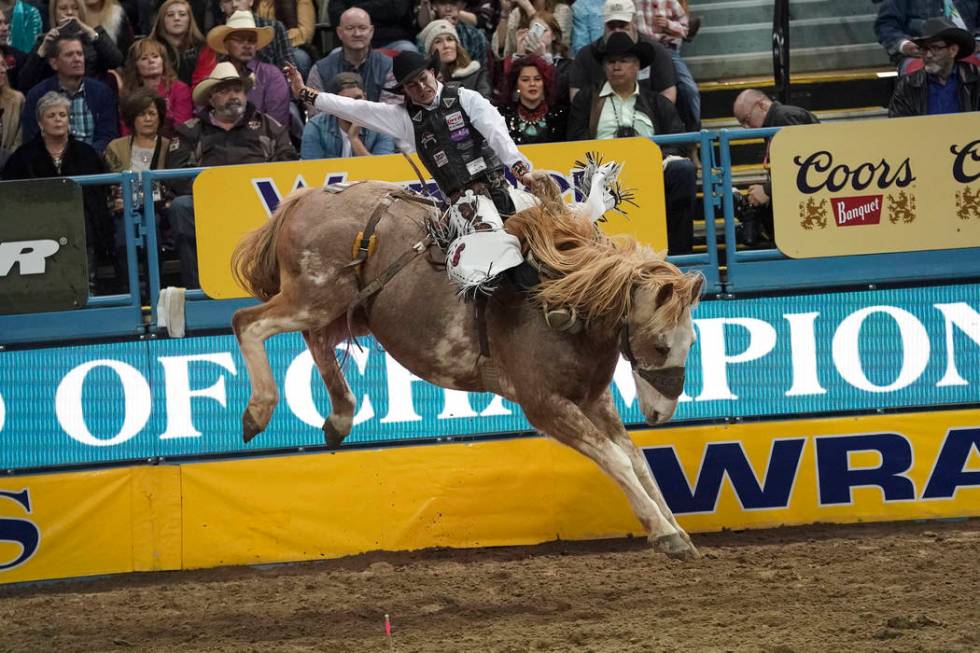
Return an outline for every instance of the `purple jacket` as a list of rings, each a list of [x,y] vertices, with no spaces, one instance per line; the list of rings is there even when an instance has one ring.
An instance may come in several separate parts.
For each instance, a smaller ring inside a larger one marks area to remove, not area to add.
[[[289,106],[290,98],[289,89],[284,74],[272,64],[260,62],[256,57],[245,66],[254,73],[255,83],[253,88],[248,94],[247,98],[256,108],[260,112],[272,117],[281,124],[288,127],[289,123]]]

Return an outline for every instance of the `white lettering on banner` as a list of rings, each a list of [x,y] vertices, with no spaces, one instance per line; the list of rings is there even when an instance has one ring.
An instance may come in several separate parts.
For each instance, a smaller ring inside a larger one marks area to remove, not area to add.
[[[503,404],[503,397],[495,394],[488,406],[480,413],[480,417],[509,416],[514,413]]]
[[[618,390],[627,408],[635,403],[637,391],[634,377],[632,371],[632,365],[621,356],[614,371],[613,383]]]
[[[774,349],[777,339],[777,333],[773,326],[762,320],[751,318],[712,318],[693,320],[699,334],[703,384],[702,392],[696,399],[697,401],[720,400],[734,400],[738,398],[730,389],[728,381],[728,363],[742,363],[762,358]],[[749,343],[742,353],[730,356],[726,349],[725,330],[727,325],[740,326],[748,331]]]
[[[441,419],[449,419],[481,417],[509,416],[514,413],[503,404],[503,398],[496,394],[486,408],[479,415],[472,407],[470,401],[470,393],[463,391],[448,389],[444,389],[444,407],[442,411],[436,418]]]
[[[291,412],[304,423],[317,428],[322,428],[326,418],[319,411],[313,399],[312,383],[323,382],[318,372],[314,380],[313,373],[315,364],[311,352],[307,349],[295,357],[287,369],[284,382],[285,399]],[[373,418],[375,413],[369,396],[365,393],[361,399],[356,401],[357,412],[352,423],[356,425]],[[352,346],[349,353],[361,374],[365,374],[369,351]],[[338,355],[342,357],[344,353],[338,350]]]
[[[946,371],[941,380],[937,383],[937,387],[968,385],[967,381],[960,375],[956,367],[953,325],[957,327],[978,345],[980,345],[980,314],[964,302],[949,304],[936,304],[935,308],[943,314],[945,321],[945,338],[947,361]]]
[[[192,421],[191,398],[198,397],[212,399],[225,408],[227,404],[225,388],[225,376],[220,373],[217,381],[209,387],[196,389],[190,388],[189,364],[193,362],[204,362],[216,364],[222,367],[233,375],[237,375],[237,370],[230,352],[223,353],[159,357],[158,360],[164,369],[167,424],[165,432],[160,436],[160,440],[194,437],[199,437],[203,434],[195,427]]]
[[[5,423],[6,411],[5,404],[2,395],[0,395],[0,432],[2,432],[4,428]]]
[[[386,355],[385,360],[388,403],[388,412],[379,422],[383,423],[422,421],[422,417],[415,411],[412,398],[412,382],[423,382],[420,378],[411,373],[392,357]]]
[[[930,353],[930,344],[927,331],[915,316],[904,310],[889,306],[870,306],[862,309],[850,315],[842,321],[834,335],[832,343],[832,356],[838,371],[845,380],[853,386],[864,391],[876,393],[892,392],[909,386],[919,378],[928,365]],[[868,316],[877,313],[889,315],[898,325],[902,347],[902,366],[897,378],[888,386],[878,386],[871,382],[866,376],[861,363],[859,343],[861,327]]]
[[[785,396],[800,396],[826,394],[826,390],[820,385],[817,367],[815,325],[819,312],[799,314],[788,314],[783,316],[790,326],[792,384]]]
[[[8,276],[15,265],[19,264],[19,272],[21,276],[34,275],[43,275],[46,270],[46,259],[59,251],[61,245],[55,240],[45,239],[45,240],[11,241],[0,243],[0,277]]]
[[[100,359],[81,364],[68,372],[57,388],[55,399],[56,416],[64,432],[82,444],[99,447],[118,445],[127,441],[136,435],[144,428],[150,417],[152,406],[152,394],[148,383],[139,371],[126,363],[110,359]],[[99,439],[92,434],[86,424],[82,400],[82,391],[88,373],[98,367],[106,367],[114,371],[121,382],[124,394],[123,423],[118,433],[109,439]]]

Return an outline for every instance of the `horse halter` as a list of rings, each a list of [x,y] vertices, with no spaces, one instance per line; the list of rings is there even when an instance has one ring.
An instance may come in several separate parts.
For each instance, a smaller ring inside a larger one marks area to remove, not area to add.
[[[685,367],[650,368],[638,367],[636,358],[631,347],[628,321],[624,323],[619,335],[619,351],[631,365],[636,373],[665,397],[672,400],[676,399],[682,394],[685,378]]]

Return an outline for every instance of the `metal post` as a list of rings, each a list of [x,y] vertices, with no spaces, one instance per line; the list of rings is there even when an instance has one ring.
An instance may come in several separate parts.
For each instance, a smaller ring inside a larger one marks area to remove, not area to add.
[[[774,11],[772,39],[774,80],[776,99],[782,103],[790,103],[790,23],[789,0],[775,0]]]

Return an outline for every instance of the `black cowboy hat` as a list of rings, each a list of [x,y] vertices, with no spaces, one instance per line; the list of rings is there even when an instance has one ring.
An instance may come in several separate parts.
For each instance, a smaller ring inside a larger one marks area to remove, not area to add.
[[[638,58],[641,70],[650,65],[656,56],[656,52],[651,44],[642,40],[634,42],[632,38],[625,32],[614,32],[607,39],[604,48],[594,49],[595,58],[602,62],[608,57],[615,56],[633,56]]]
[[[434,53],[430,58],[413,51],[401,51],[393,58],[392,71],[397,83],[385,90],[402,94],[404,84],[429,69],[438,69],[438,53]]]
[[[914,44],[921,48],[933,41],[942,40],[959,47],[957,58],[961,59],[969,56],[975,51],[976,45],[974,38],[967,30],[960,28],[948,18],[942,17],[935,17],[924,21],[922,28],[922,36],[913,40]]]

